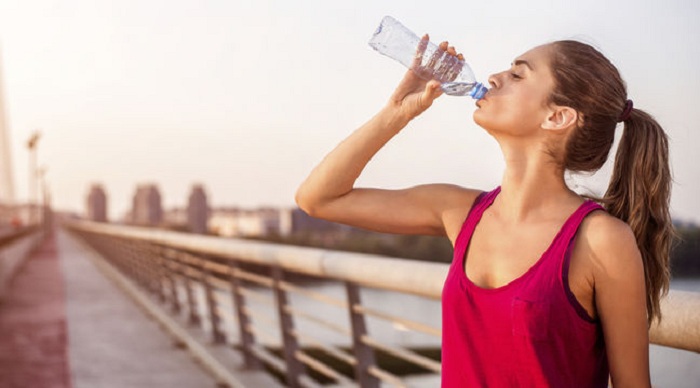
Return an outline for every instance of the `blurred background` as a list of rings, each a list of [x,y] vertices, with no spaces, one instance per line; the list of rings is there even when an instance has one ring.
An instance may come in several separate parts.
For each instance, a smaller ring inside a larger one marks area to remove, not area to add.
[[[619,67],[636,107],[646,110],[657,118],[669,133],[674,176],[672,211],[674,219],[692,224],[700,221],[700,169],[696,161],[700,112],[694,105],[700,98],[700,80],[695,69],[700,61],[700,3],[685,0],[643,4],[633,1],[550,2],[358,1],[350,2],[300,1],[207,1],[1,0],[0,5],[0,34],[5,131],[8,138],[16,201],[25,202],[31,194],[28,139],[39,132],[36,160],[54,208],[84,214],[86,198],[92,184],[101,183],[109,199],[108,218],[120,220],[130,213],[138,184],[156,184],[165,210],[185,205],[193,184],[202,184],[213,207],[294,207],[293,193],[309,171],[329,150],[382,106],[405,70],[400,65],[374,52],[366,43],[383,16],[390,14],[418,33],[428,32],[435,41],[447,40],[463,52],[480,80],[508,67],[513,58],[534,46],[554,40],[574,38],[595,45]],[[397,137],[371,163],[359,184],[392,188],[432,182],[446,182],[488,190],[499,183],[504,162],[494,140],[472,122],[473,100],[443,96],[434,107]],[[602,193],[609,168],[596,176],[577,179],[577,185]]]
[[[514,58],[533,47],[559,39],[576,39],[592,44],[613,61],[627,83],[635,107],[653,114],[669,134],[674,181],[670,210],[681,239],[673,251],[673,290],[700,292],[700,3],[695,1],[358,1],[344,3],[318,0],[0,0],[0,238],[23,230],[19,226],[49,220],[36,204],[47,205],[64,217],[379,254],[401,258],[449,262],[453,254],[448,240],[423,236],[380,235],[310,218],[294,206],[294,190],[327,152],[381,108],[406,70],[401,65],[376,53],[366,44],[384,15],[391,15],[419,34],[430,33],[432,41],[447,40],[462,52],[480,80],[509,67]],[[372,160],[357,184],[396,189],[436,181],[491,191],[500,182],[504,164],[497,143],[472,121],[474,101],[463,97],[442,96],[427,113],[415,120]],[[101,312],[84,320],[88,326],[121,326],[120,320],[98,309],[111,306],[111,298],[96,294],[91,283],[80,293],[82,281],[99,283],[99,277],[80,264],[86,254],[61,233],[38,253],[49,257],[59,252],[67,280],[68,320],[61,311],[30,303],[18,303],[35,313],[61,312],[54,319],[64,358],[65,326],[76,333],[69,337],[71,350],[82,340],[86,344],[114,343],[113,350],[129,350],[125,340],[104,329],[104,338],[91,338],[74,313],[95,301],[96,310]],[[652,382],[661,386],[695,387],[699,370],[697,354],[665,347],[651,346]],[[387,302],[381,294],[366,298],[385,308],[404,307],[439,327],[438,303]],[[581,192],[603,195],[610,173],[610,162],[599,173],[589,176],[569,176],[571,185]],[[31,326],[14,322],[18,331],[0,330],[6,341],[20,339],[32,359],[36,346],[15,334]],[[38,295],[31,291],[51,283],[40,277],[25,282],[28,291],[15,294]],[[54,273],[58,286],[62,281],[54,259],[52,268],[35,266],[38,275]],[[404,261],[392,275],[421,273],[406,268],[423,268]],[[93,367],[97,357],[90,353],[72,364]],[[8,352],[0,367],[14,370],[14,352]],[[398,343],[408,342],[403,326],[393,327]],[[126,341],[140,341],[153,335],[128,333]],[[62,288],[44,293],[62,302]],[[138,313],[123,314],[130,323]],[[196,236],[177,237],[188,241],[198,241]],[[109,358],[105,368],[117,370]],[[171,290],[175,302],[181,290]],[[126,251],[137,249],[127,241]]]

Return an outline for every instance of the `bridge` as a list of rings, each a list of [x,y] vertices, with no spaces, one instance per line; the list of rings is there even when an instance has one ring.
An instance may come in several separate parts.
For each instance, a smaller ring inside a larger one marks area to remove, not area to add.
[[[0,386],[7,387],[128,387],[278,387],[360,386],[439,387],[440,361],[440,293],[448,265],[360,254],[197,235],[148,228],[65,219],[58,226],[41,225],[5,232],[0,239]],[[662,305],[664,320],[650,329],[651,342],[664,347],[700,352],[700,294],[672,290]]]

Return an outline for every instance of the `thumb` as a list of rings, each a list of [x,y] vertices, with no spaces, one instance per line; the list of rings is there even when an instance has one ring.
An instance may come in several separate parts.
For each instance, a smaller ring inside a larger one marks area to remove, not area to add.
[[[435,80],[430,80],[426,85],[423,93],[421,97],[423,104],[427,107],[429,107],[435,99],[439,97],[443,93],[440,82]]]

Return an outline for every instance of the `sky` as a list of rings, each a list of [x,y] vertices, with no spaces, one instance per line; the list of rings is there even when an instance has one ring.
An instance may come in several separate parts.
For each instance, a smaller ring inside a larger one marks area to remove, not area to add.
[[[166,208],[184,206],[193,184],[203,184],[212,206],[293,207],[296,188],[326,153],[381,108],[404,73],[401,65],[373,51],[366,43],[384,15],[391,15],[419,34],[428,32],[435,41],[447,40],[463,53],[480,80],[507,68],[515,57],[535,46],[559,39],[578,39],[596,46],[619,68],[635,106],[655,116],[669,134],[674,182],[671,204],[673,218],[700,223],[700,165],[697,158],[700,142],[700,75],[700,2],[689,0],[643,1],[438,1],[186,0],[72,0],[0,0],[0,53],[2,58],[3,84],[17,201],[26,201],[29,189],[27,140],[36,129],[42,133],[37,152],[55,208],[83,213],[90,184],[101,183],[107,191],[110,218],[121,217],[129,208],[138,183],[157,183]],[[412,122],[371,161],[357,185],[396,189],[430,182],[444,182],[488,190],[499,184],[505,164],[496,142],[471,120],[475,106],[470,98],[442,96],[427,113]],[[602,192],[609,176],[609,165],[596,175],[573,180],[579,188]]]

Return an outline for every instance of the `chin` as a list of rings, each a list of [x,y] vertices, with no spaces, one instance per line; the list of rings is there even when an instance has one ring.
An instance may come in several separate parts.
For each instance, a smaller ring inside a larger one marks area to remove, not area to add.
[[[473,116],[473,120],[476,124],[490,132],[489,127],[490,127],[488,119],[480,109],[478,109],[474,111]]]

